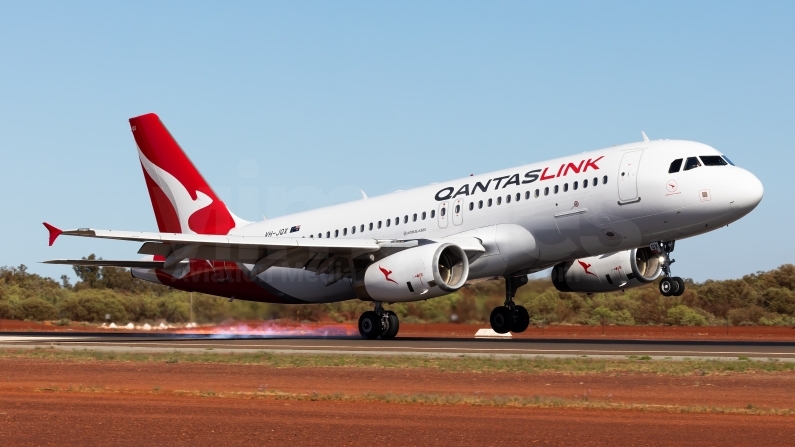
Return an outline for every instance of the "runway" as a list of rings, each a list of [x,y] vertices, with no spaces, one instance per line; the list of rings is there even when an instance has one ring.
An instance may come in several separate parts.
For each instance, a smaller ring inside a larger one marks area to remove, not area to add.
[[[561,339],[477,339],[408,337],[391,340],[364,340],[357,337],[320,338],[316,337],[284,338],[245,336],[196,335],[182,334],[32,333],[0,332],[0,349],[15,348],[39,348],[145,352],[187,352],[248,353],[263,352],[296,354],[363,355],[485,356],[509,356],[532,357],[536,356],[567,357],[593,356],[623,358],[630,356],[648,356],[661,359],[708,358],[734,358],[741,357],[795,361],[795,342],[755,341],[708,341]]]

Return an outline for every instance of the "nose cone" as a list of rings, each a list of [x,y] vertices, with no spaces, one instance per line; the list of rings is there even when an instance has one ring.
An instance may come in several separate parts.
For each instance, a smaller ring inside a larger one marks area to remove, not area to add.
[[[764,192],[764,188],[760,180],[751,173],[743,169],[738,169],[736,174],[735,185],[733,189],[735,194],[731,205],[733,209],[745,215],[754,209],[762,200]]]

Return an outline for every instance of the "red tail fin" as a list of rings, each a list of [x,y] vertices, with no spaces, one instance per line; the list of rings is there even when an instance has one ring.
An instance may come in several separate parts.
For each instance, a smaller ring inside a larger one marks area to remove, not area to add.
[[[163,232],[225,235],[236,226],[235,218],[201,175],[162,123],[157,115],[151,113],[129,119],[131,128],[139,150],[139,156],[159,230]]]

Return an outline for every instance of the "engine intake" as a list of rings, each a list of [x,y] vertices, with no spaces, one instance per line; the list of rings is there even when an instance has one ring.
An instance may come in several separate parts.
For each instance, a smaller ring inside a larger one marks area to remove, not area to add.
[[[662,262],[659,255],[654,254],[648,247],[644,247],[610,254],[579,259],[574,261],[557,264],[552,271],[552,282],[559,291],[570,292],[584,292],[589,293],[614,291],[629,288],[638,287],[656,280],[662,273]]]

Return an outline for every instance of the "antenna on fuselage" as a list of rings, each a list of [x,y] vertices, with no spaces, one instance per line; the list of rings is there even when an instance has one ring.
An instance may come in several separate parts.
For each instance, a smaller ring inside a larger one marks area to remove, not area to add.
[[[642,131],[641,132],[643,139],[644,142],[648,142],[649,140],[649,139],[645,133],[646,132]]]
[[[367,199],[368,197],[364,191],[362,190],[360,190],[361,195],[363,200]]]

